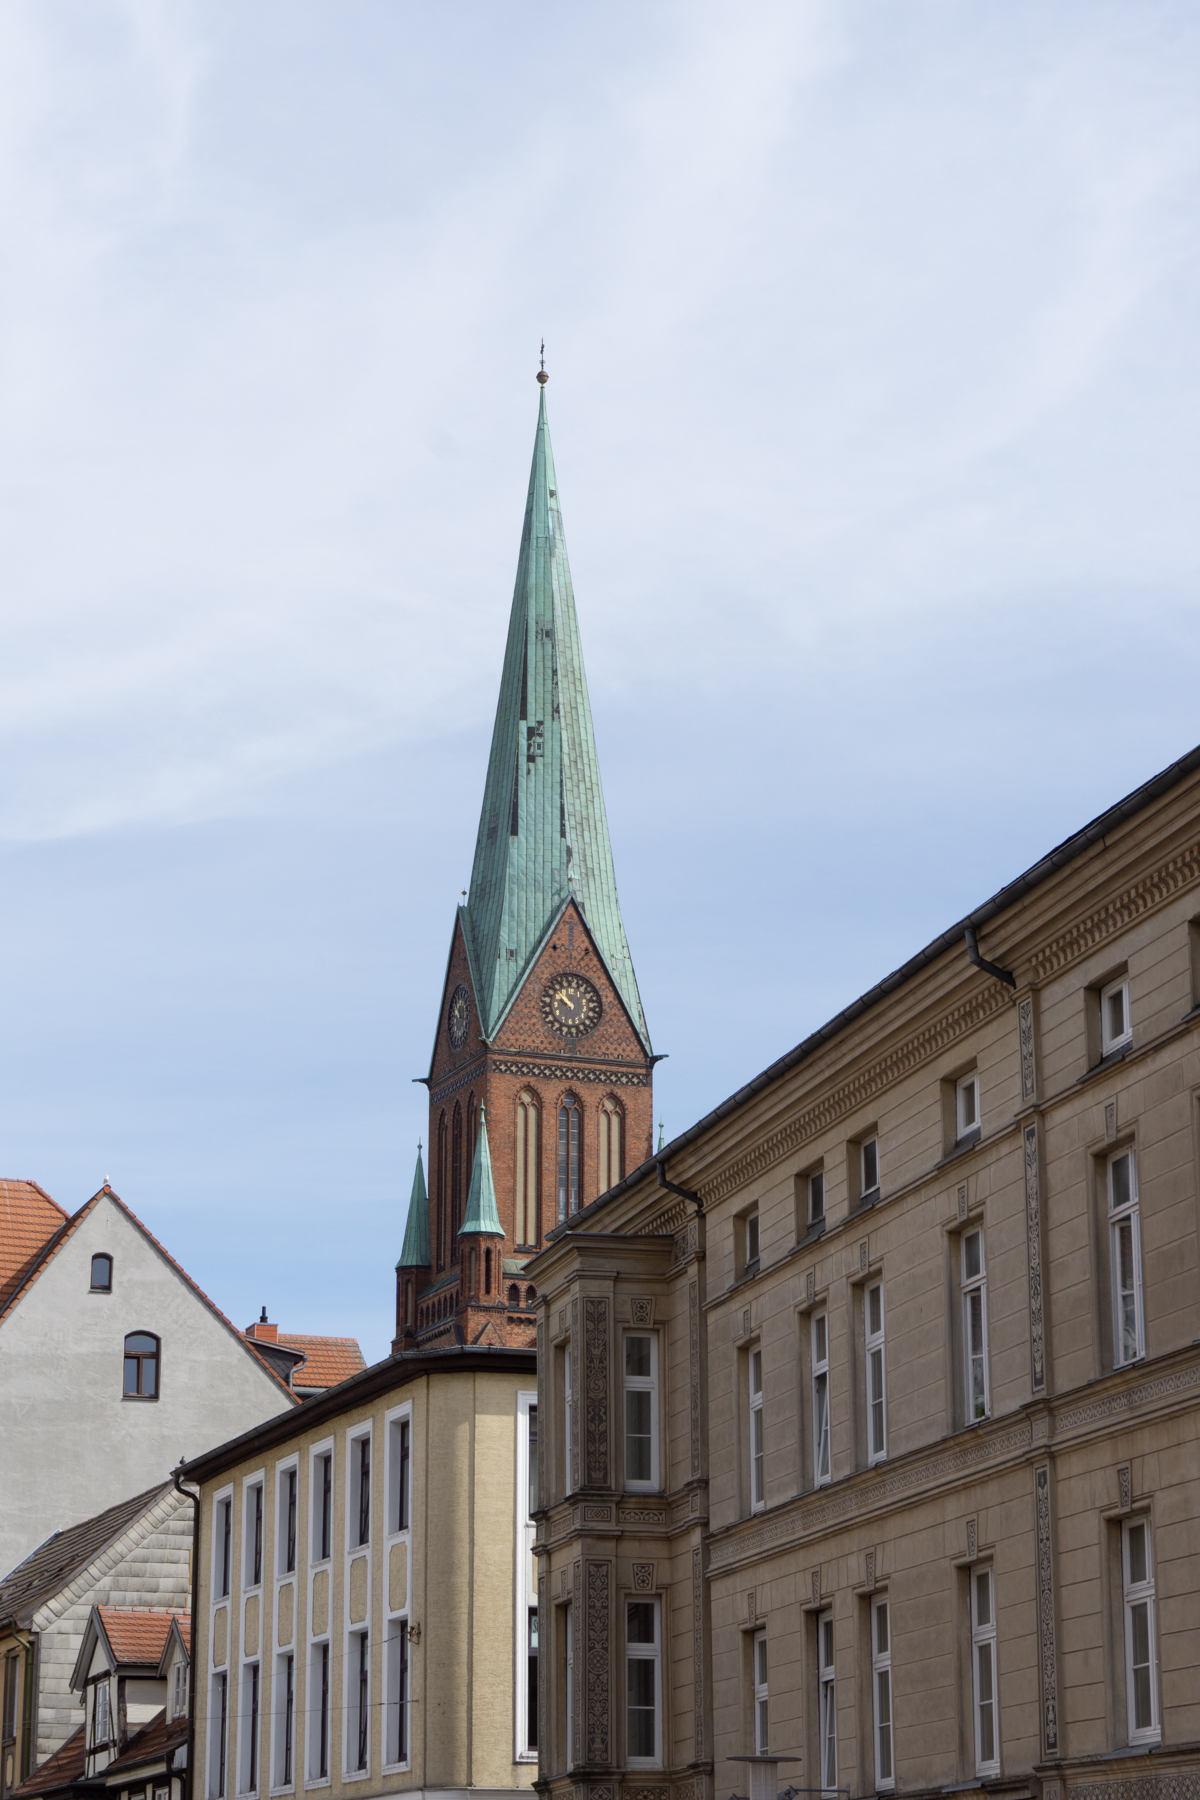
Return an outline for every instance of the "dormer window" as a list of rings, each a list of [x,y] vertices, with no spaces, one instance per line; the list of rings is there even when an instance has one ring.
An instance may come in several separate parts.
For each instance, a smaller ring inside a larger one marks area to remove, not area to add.
[[[104,1252],[92,1256],[91,1263],[90,1292],[107,1293],[112,1291],[113,1258]]]

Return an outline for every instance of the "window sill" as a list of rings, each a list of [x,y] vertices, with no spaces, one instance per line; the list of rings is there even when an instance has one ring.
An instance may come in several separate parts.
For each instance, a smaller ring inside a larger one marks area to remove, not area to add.
[[[850,1216],[852,1217],[857,1213],[867,1211],[874,1207],[881,1197],[881,1187],[877,1185],[860,1196]]]
[[[1079,1079],[1076,1085],[1081,1085],[1109,1071],[1121,1063],[1131,1052],[1133,1048],[1132,1040],[1129,1040],[1103,1055],[1100,1061],[1090,1067]]]
[[[822,1218],[810,1223],[804,1236],[800,1241],[799,1247],[803,1247],[815,1242],[824,1235],[826,1227],[826,1220]]]
[[[122,1394],[123,1401],[138,1403],[155,1403],[159,1400],[159,1395],[140,1395]]]

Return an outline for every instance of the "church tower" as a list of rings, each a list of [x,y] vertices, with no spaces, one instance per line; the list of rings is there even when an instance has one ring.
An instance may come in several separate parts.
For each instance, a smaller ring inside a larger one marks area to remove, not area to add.
[[[523,1278],[524,1263],[544,1244],[547,1232],[589,1204],[652,1154],[652,1052],[619,905],[549,431],[543,370],[535,444],[505,656],[467,903],[457,911],[429,1075],[428,1194],[418,1165],[397,1281],[397,1349],[462,1343],[533,1344],[535,1292]]]

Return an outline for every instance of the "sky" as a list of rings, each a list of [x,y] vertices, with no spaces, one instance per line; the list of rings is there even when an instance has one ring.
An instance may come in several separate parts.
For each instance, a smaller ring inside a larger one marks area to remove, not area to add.
[[[35,1178],[71,1211],[107,1179],[234,1321],[359,1336],[369,1360],[387,1353],[399,1251],[455,904],[469,879],[536,421],[538,345],[545,336],[551,427],[623,911],[656,1052],[656,1109],[669,1139],[1081,825],[1199,742],[1200,11],[1158,0],[608,2],[603,8],[495,0],[9,0],[0,11],[0,1175]]]

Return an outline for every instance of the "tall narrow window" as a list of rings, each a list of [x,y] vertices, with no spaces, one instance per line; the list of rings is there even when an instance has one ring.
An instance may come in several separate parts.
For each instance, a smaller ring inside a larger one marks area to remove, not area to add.
[[[973,1071],[957,1081],[955,1092],[956,1118],[956,1139],[960,1143],[978,1133],[980,1129],[979,1096],[978,1074]]]
[[[332,1473],[333,1459],[331,1451],[319,1459],[321,1480],[320,1493],[319,1538],[319,1556],[326,1559],[331,1553],[332,1535]]]
[[[581,1110],[574,1096],[568,1094],[560,1105],[558,1119],[558,1217],[560,1222],[580,1209],[581,1126]]]
[[[407,1763],[409,1759],[408,1709],[409,1693],[408,1619],[399,1617],[388,1624],[387,1663],[387,1746],[384,1759],[391,1764]]]
[[[828,1609],[817,1617],[818,1657],[818,1719],[821,1786],[823,1790],[835,1790],[837,1782],[836,1710],[833,1611]]]
[[[272,1769],[272,1787],[292,1787],[294,1776],[294,1741],[295,1707],[294,1654],[282,1653],[276,1657],[273,1700],[274,1728],[275,1733]]]
[[[90,1292],[111,1292],[113,1260],[109,1254],[96,1254],[91,1259]]]
[[[409,1418],[405,1416],[390,1420],[388,1429],[389,1465],[388,1474],[389,1492],[387,1529],[391,1534],[409,1530],[411,1510],[411,1427]]]
[[[963,1233],[960,1242],[963,1337],[963,1356],[966,1417],[969,1423],[986,1418],[990,1411],[990,1400],[987,1349],[987,1314],[985,1249],[982,1230],[975,1229]]]
[[[751,1511],[762,1510],[765,1504],[765,1450],[764,1446],[762,1356],[761,1348],[756,1347],[750,1351],[748,1359],[749,1403],[749,1452]]]
[[[355,1483],[355,1491],[352,1497],[352,1515],[356,1535],[351,1539],[351,1548],[367,1544],[370,1539],[370,1498],[371,1440],[367,1434],[353,1440],[352,1461]]]
[[[92,1720],[93,1724],[92,1741],[93,1746],[103,1745],[109,1741],[111,1732],[110,1719],[110,1685],[107,1677],[94,1683],[93,1693]]]
[[[478,1102],[473,1092],[469,1096],[467,1106],[467,1138],[465,1167],[467,1174],[468,1185],[470,1172],[473,1168],[478,1131],[479,1109]]]
[[[439,1117],[437,1134],[436,1169],[436,1251],[438,1270],[446,1267],[446,1214],[448,1194],[448,1132],[446,1115],[443,1110]]]
[[[352,1635],[354,1698],[352,1722],[353,1732],[352,1746],[354,1758],[352,1768],[365,1771],[367,1765],[370,1714],[369,1709],[369,1637],[365,1630]]]
[[[879,1187],[878,1141],[876,1137],[872,1137],[860,1143],[860,1193],[863,1200],[873,1197]]]
[[[886,1379],[882,1283],[873,1283],[866,1288],[864,1300],[865,1352],[868,1462],[873,1464],[886,1458]]]
[[[753,1692],[754,1746],[755,1754],[767,1755],[769,1747],[769,1724],[767,1646],[765,1629],[755,1633],[753,1640]]]
[[[239,1791],[243,1793],[257,1792],[258,1782],[260,1684],[259,1663],[254,1662],[244,1666],[242,1673],[242,1694],[239,1761]]]
[[[284,1548],[283,1573],[293,1573],[296,1567],[297,1512],[298,1496],[298,1470],[294,1467],[287,1470],[284,1475],[284,1530],[283,1534]]]
[[[329,1774],[330,1678],[330,1646],[327,1641],[313,1647],[310,1669],[309,1699],[307,1703],[312,1724],[312,1773],[318,1778],[327,1778]]]
[[[996,1629],[992,1570],[975,1567],[970,1572],[973,1691],[975,1726],[975,1754],[976,1774],[999,1773],[999,1748],[996,1671]]]
[[[1128,980],[1122,979],[1109,985],[1102,990],[1100,998],[1102,1055],[1106,1056],[1128,1045],[1131,1040],[1131,1030]]]
[[[657,1337],[652,1334],[626,1334],[624,1341],[625,1482],[628,1489],[654,1489],[657,1485]]]
[[[261,1481],[256,1481],[245,1489],[245,1503],[243,1536],[244,1552],[243,1580],[246,1588],[258,1587],[262,1579],[263,1531],[263,1485]]]
[[[216,1598],[229,1595],[231,1584],[232,1564],[231,1559],[233,1498],[228,1496],[217,1501],[215,1510],[214,1565]]]
[[[599,1192],[604,1193],[621,1179],[623,1172],[623,1115],[619,1103],[610,1095],[602,1102],[599,1113]]]
[[[156,1336],[145,1332],[137,1332],[127,1335],[124,1342],[124,1397],[157,1398],[159,1385],[158,1381],[160,1341]]]
[[[539,1242],[539,1112],[536,1097],[530,1090],[522,1090],[517,1100],[515,1156],[515,1215],[518,1245],[534,1247]]]
[[[1128,1521],[1122,1528],[1123,1587],[1125,1624],[1125,1653],[1128,1730],[1130,1744],[1156,1742],[1160,1736],[1155,1620],[1155,1594],[1148,1520],[1137,1519]]]
[[[569,1346],[563,1350],[562,1368],[563,1372],[563,1432],[562,1436],[564,1456],[563,1477],[563,1489],[564,1495],[572,1492],[572,1353]]]
[[[186,1714],[188,1705],[189,1671],[188,1664],[180,1658],[173,1666],[172,1675],[172,1718],[183,1718]]]
[[[528,1496],[527,1511],[530,1518],[538,1511],[538,1409],[535,1403],[528,1408],[527,1460],[528,1464]]]
[[[829,1483],[831,1471],[829,1399],[828,1322],[825,1312],[813,1316],[811,1328],[811,1369],[814,1485]]]
[[[228,1676],[225,1671],[213,1676],[210,1710],[210,1731],[215,1734],[215,1742],[210,1742],[210,1794],[213,1800],[221,1800],[226,1791],[226,1764],[228,1705]]]
[[[456,1102],[453,1110],[451,1134],[451,1191],[449,1261],[454,1262],[457,1252],[458,1234],[462,1220],[463,1178],[463,1121],[461,1105]]]
[[[872,1693],[875,1749],[875,1781],[877,1790],[894,1787],[892,1724],[891,1650],[889,1602],[885,1595],[871,1602]]]
[[[1119,1366],[1138,1359],[1144,1352],[1144,1333],[1138,1195],[1135,1155],[1132,1149],[1126,1149],[1109,1158],[1107,1166],[1107,1192],[1110,1223],[1110,1253],[1112,1266],[1114,1359]]]
[[[758,1213],[756,1209],[744,1219],[744,1273],[749,1276],[758,1270],[760,1262],[760,1225]]]
[[[823,1222],[825,1215],[825,1203],[824,1170],[817,1170],[807,1177],[807,1192],[808,1206],[807,1219],[810,1227]]]
[[[10,1742],[16,1738],[17,1702],[20,1657],[14,1653],[6,1657],[4,1663],[3,1698],[3,1710],[0,1716],[0,1742]]]
[[[661,1698],[659,1627],[659,1604],[657,1600],[627,1600],[626,1605],[626,1719],[627,1761],[632,1764],[658,1763],[661,1755],[660,1717]]]

